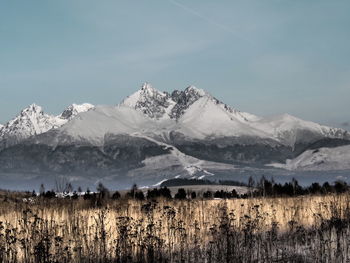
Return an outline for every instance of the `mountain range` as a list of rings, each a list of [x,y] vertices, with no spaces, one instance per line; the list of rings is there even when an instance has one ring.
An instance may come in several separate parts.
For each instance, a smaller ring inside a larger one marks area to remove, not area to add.
[[[22,110],[19,115],[0,127],[0,174],[4,178],[28,178],[41,180],[61,176],[69,176],[70,180],[80,181],[139,182],[146,184],[154,184],[164,179],[176,177],[195,177],[199,178],[222,175],[228,176],[243,168],[326,171],[350,169],[350,160],[343,156],[350,156],[350,133],[343,129],[324,126],[313,122],[303,120],[287,114],[271,117],[262,117],[240,111],[220,101],[204,90],[191,86],[183,90],[176,90],[171,93],[158,91],[146,83],[139,90],[115,106],[95,106],[87,103],[79,105],[73,104],[57,116],[45,113],[41,107],[33,104]]]

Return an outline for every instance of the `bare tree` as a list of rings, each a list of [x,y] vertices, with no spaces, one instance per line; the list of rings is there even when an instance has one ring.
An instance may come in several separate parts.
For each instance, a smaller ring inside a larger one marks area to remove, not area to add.
[[[97,187],[96,189],[99,193],[100,197],[104,198],[109,196],[109,190],[100,182]]]
[[[43,195],[45,193],[45,189],[44,184],[41,184],[39,190],[40,195]]]
[[[60,192],[61,193],[66,191],[66,187],[68,183],[68,179],[64,176],[60,176],[55,179],[55,190],[56,192]]]
[[[74,192],[73,191],[73,187],[71,183],[67,183],[65,188],[65,192],[68,193]]]
[[[253,192],[253,187],[255,186],[255,182],[253,178],[252,177],[251,175],[248,180],[248,183],[249,193],[251,197]]]

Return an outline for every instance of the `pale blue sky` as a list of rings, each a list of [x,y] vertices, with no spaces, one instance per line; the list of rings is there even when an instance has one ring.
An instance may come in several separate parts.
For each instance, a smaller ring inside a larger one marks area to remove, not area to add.
[[[350,122],[350,1],[294,0],[244,0],[240,1],[226,0],[217,1],[201,0],[131,0],[97,1],[83,0],[35,1],[3,0],[0,4],[0,123],[4,123],[18,113],[20,109],[34,102],[44,107],[46,112],[58,113],[71,103],[116,104],[139,88],[145,80],[160,90],[182,89],[191,84],[208,91],[221,100],[238,109],[260,115],[273,115],[287,112],[302,118],[340,127],[341,123]]]

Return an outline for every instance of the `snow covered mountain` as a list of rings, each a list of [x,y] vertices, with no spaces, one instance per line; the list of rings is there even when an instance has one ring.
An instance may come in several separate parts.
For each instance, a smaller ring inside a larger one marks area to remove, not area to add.
[[[35,135],[45,133],[53,129],[58,129],[44,137],[46,144],[52,136],[53,144],[64,144],[84,141],[94,145],[100,145],[104,143],[105,136],[109,134],[129,134],[139,133],[167,142],[176,143],[180,140],[188,142],[203,141],[217,143],[218,138],[221,144],[253,144],[260,143],[272,145],[282,145],[294,149],[298,147],[303,148],[309,144],[325,138],[329,138],[350,140],[350,134],[345,130],[323,126],[319,124],[302,120],[287,114],[273,117],[263,118],[247,113],[239,111],[221,102],[204,90],[191,86],[182,91],[176,90],[171,93],[158,91],[146,82],[138,91],[125,99],[118,106],[100,106],[96,107],[87,103],[79,105],[73,104],[66,108],[61,115],[55,116],[44,113],[40,107],[34,104],[23,110],[21,114],[6,124],[0,131],[0,141],[6,141],[9,146]],[[73,118],[80,113],[79,119]],[[40,137],[36,142],[41,143]]]
[[[199,139],[227,137],[239,137],[243,136],[247,137],[273,139],[270,135],[261,130],[259,130],[252,126],[249,120],[245,117],[244,113],[242,113],[229,107],[210,96],[201,96],[186,109],[182,111],[182,113],[178,119],[179,127],[177,131],[190,137]]]
[[[121,105],[133,108],[141,112],[151,118],[159,120],[162,119],[169,119],[179,120],[185,113],[190,106],[200,99],[204,98],[211,101],[211,102],[229,113],[241,121],[248,121],[248,119],[253,119],[256,117],[250,114],[241,112],[232,108],[218,100],[205,91],[192,86],[187,87],[184,91],[175,90],[170,94],[166,92],[162,92],[155,89],[148,83],[145,83],[142,88],[122,101]]]
[[[13,119],[6,123],[0,130],[0,144],[4,147],[10,146],[18,143],[32,136],[38,135],[46,132],[52,129],[60,127],[75,117],[79,113],[87,111],[94,106],[90,104],[86,104],[78,105],[74,104],[70,106],[61,114],[59,116],[55,116],[44,113],[43,108],[35,104],[31,104],[20,112],[20,114]]]
[[[0,131],[0,137],[2,141],[6,141],[7,146],[16,143],[33,135],[40,134],[46,132],[54,127],[57,127],[63,125],[63,120],[61,121],[53,116],[44,113],[41,107],[35,104],[33,104],[22,110],[18,116],[8,122],[4,126]]]
[[[342,170],[350,170],[350,145],[345,145],[347,146],[342,146],[331,148],[326,147],[312,150],[307,150],[297,157],[293,159],[287,159],[285,164],[277,163],[271,164],[268,166],[290,170],[311,170],[315,171]]]
[[[204,90],[191,86],[182,91],[176,90],[171,93],[163,92],[154,89],[150,84],[146,83],[141,89],[124,100],[120,105],[132,108],[142,113],[146,116],[161,123],[170,120],[176,121],[177,125],[171,125],[171,131],[180,133],[191,138],[202,139],[224,137],[250,137],[274,140],[286,146],[295,147],[296,144],[305,144],[324,138],[339,138],[350,139],[349,132],[341,129],[328,127],[315,123],[303,120],[287,114],[273,117],[263,118],[247,113],[239,111],[221,102]]]
[[[317,148],[334,147],[350,144],[350,133],[344,130],[302,120],[287,114],[279,116],[265,118],[242,112],[223,103],[205,91],[191,86],[183,90],[176,90],[170,93],[156,90],[149,84],[144,84],[139,90],[115,106],[94,106],[90,104],[71,105],[61,114],[57,116],[46,114],[38,105],[31,105],[0,129],[0,172],[13,173],[29,172],[43,174],[67,174],[95,178],[96,176],[129,180],[136,178],[147,178],[151,183],[176,176],[213,176],[219,173],[229,174],[241,167],[266,167],[267,164],[278,163],[275,167],[290,168],[283,165],[287,159],[292,160],[313,151]],[[332,167],[336,169],[335,163]]]
[[[120,105],[129,107],[137,110],[141,112],[150,118],[155,119],[168,118],[171,110],[174,105],[174,103],[169,94],[165,92],[161,92],[155,89],[149,84],[145,83],[142,88],[124,100],[122,102]]]
[[[257,129],[262,130],[274,137],[277,140],[286,145],[294,146],[299,143],[309,143],[324,138],[341,138],[350,139],[348,131],[341,129],[337,128],[333,128],[321,125],[313,122],[307,121],[300,119],[288,114],[284,114],[282,115],[258,119],[252,122],[252,126]]]
[[[22,111],[20,115],[8,123],[0,131],[0,137],[2,141],[12,139],[11,145],[32,136],[47,133],[34,139],[34,143],[42,143],[52,145],[83,143],[91,145],[103,145],[109,134],[118,135],[131,135],[140,134],[193,151],[189,148],[198,147],[192,143],[201,141],[201,146],[211,144],[224,146],[243,145],[268,145],[274,151],[277,146],[285,149],[289,148],[297,153],[303,150],[310,144],[325,138],[350,140],[350,134],[345,130],[323,126],[319,124],[302,120],[287,114],[274,117],[263,118],[247,113],[239,111],[221,102],[205,91],[191,86],[182,91],[176,90],[171,93],[158,91],[146,82],[140,89],[116,106],[101,106],[95,107],[91,104],[71,105],[59,116],[46,115],[39,106],[33,105]],[[232,154],[232,149],[226,149],[225,155]],[[242,154],[236,152],[234,159]],[[79,118],[73,118],[80,113]],[[48,133],[51,129],[56,129]],[[185,143],[187,147],[182,147]]]
[[[98,106],[70,121],[62,127],[35,139],[36,143],[46,143],[51,145],[83,143],[99,146],[104,144],[108,134],[119,135],[127,134],[133,136],[141,134],[165,142],[173,143],[179,137],[186,141],[203,140],[210,138],[235,137],[249,137],[255,140],[267,140],[274,141],[273,136],[252,126],[250,122],[259,118],[253,115],[236,110],[219,101],[206,92],[191,86],[182,91],[175,91],[171,94],[154,89],[148,84],[144,84],[141,89],[124,100],[116,106]]]

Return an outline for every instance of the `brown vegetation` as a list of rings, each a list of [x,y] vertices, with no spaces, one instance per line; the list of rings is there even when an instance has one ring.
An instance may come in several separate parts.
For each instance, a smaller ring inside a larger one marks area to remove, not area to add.
[[[151,201],[138,201],[130,199],[107,200],[61,199],[53,199],[35,198],[31,201],[1,199],[0,212],[0,262],[139,262],[344,262],[350,259],[350,210],[349,206],[350,196],[346,194],[341,195],[307,196],[284,198],[263,198],[219,200],[175,200],[159,199]]]

